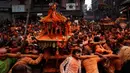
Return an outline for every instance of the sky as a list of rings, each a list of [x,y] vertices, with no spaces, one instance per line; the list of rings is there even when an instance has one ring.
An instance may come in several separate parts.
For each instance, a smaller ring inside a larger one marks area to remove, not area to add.
[[[87,4],[87,8],[88,10],[91,6],[91,1],[93,0],[85,0],[85,4]]]

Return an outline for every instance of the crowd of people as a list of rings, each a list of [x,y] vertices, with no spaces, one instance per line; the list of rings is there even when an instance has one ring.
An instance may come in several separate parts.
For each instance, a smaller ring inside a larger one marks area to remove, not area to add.
[[[83,20],[85,19],[81,19],[80,21],[79,19],[79,23],[72,22],[71,27],[72,34],[70,38],[68,40],[64,49],[67,49],[67,51],[69,55],[61,64],[59,68],[60,72],[63,73],[113,73],[129,73],[129,70],[127,70],[129,66],[129,62],[130,54],[129,56],[130,49],[129,44],[130,46],[130,35],[129,33],[130,29],[128,28],[122,30],[121,28],[116,26],[117,27],[112,26],[112,28],[108,29],[104,29],[97,23],[96,22],[96,27],[94,23],[88,23],[90,22]],[[45,59],[44,53],[44,49],[39,45],[38,44],[37,40],[35,37],[39,34],[37,33],[41,33],[41,30],[44,31],[45,27],[44,25],[36,22],[32,22],[26,26],[24,25],[26,24],[24,20],[20,20],[14,25],[9,25],[5,27],[2,27],[5,29],[0,32],[0,73],[41,73],[45,71],[43,69],[47,60],[43,59],[44,57]],[[32,54],[30,55],[20,55],[22,54]],[[26,30],[25,26],[26,27],[28,28]],[[13,54],[8,54],[8,53],[12,53]],[[27,31],[26,35],[25,31]]]

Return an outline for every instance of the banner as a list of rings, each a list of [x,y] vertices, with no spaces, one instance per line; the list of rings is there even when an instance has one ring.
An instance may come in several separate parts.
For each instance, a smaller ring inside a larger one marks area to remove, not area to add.
[[[12,12],[25,12],[25,5],[12,5]]]
[[[76,10],[76,4],[74,3],[67,3],[66,6],[66,10]]]

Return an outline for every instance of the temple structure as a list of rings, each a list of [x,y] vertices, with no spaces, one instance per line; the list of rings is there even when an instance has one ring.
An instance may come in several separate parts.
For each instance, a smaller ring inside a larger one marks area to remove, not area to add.
[[[64,16],[56,11],[56,7],[57,5],[58,4],[54,3],[52,5],[51,4],[48,12],[48,15],[44,17],[41,17],[40,23],[41,21],[43,23],[43,27],[42,32],[37,36],[37,40],[41,43],[39,44],[44,44],[40,42],[42,42],[47,41],[45,42],[49,41],[49,44],[52,40],[53,42],[53,44],[51,46],[55,44],[56,47],[57,45],[57,43],[55,42],[59,41],[63,42],[61,41],[67,41],[69,38],[71,34],[71,25],[70,27],[71,23],[69,20],[70,19],[68,19]]]

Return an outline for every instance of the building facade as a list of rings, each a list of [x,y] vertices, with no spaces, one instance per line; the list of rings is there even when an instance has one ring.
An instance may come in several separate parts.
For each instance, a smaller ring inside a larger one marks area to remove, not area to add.
[[[7,0],[0,0],[0,21],[5,20],[11,20],[11,1]]]
[[[83,15],[83,9],[82,8],[84,4],[85,0],[36,0],[32,2],[32,12],[37,12],[38,11],[43,13],[43,15],[47,15],[47,12],[49,8],[49,3],[53,3],[54,2],[58,3],[58,4],[57,8],[58,6],[57,11],[59,12],[66,16],[71,17],[82,17]],[[36,1],[38,2],[35,2]]]
[[[66,16],[72,18],[79,17],[83,17],[83,8],[82,10],[85,0],[31,0],[30,16],[30,17],[32,16],[36,17],[38,13],[42,14],[42,16],[46,16],[49,8],[49,4],[55,2],[58,4],[57,9],[57,11]],[[21,17],[26,18],[29,5],[28,4],[30,0],[0,0],[0,17],[3,17],[3,19],[15,19]]]
[[[102,10],[99,9],[99,7],[103,2],[103,0],[92,0],[92,11],[94,15],[95,18],[93,19],[98,20],[101,18],[102,18],[103,14],[102,16]]]
[[[124,1],[122,0],[104,0],[104,2],[107,6],[108,8],[107,12],[108,10],[107,15],[109,16],[114,19],[115,19],[120,16],[120,11],[121,3]]]
[[[122,1],[120,9],[120,13],[123,15],[125,15],[125,18],[126,16],[129,22],[130,18],[130,0],[125,0],[123,1]],[[130,22],[129,23],[130,25]]]
[[[114,19],[120,16],[120,4],[124,1],[122,0],[92,0],[92,9],[94,13],[95,17],[95,19],[99,20],[100,19],[106,16],[108,16]]]

